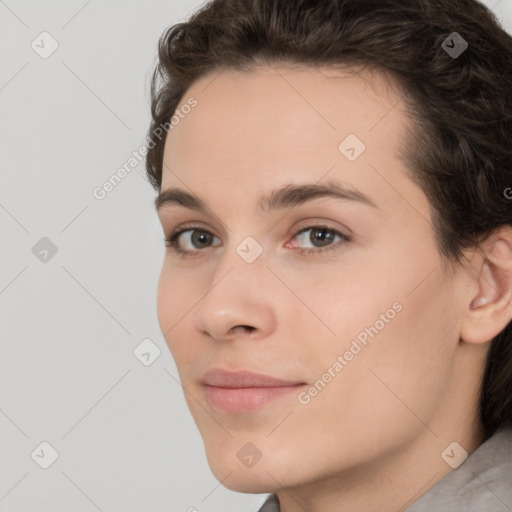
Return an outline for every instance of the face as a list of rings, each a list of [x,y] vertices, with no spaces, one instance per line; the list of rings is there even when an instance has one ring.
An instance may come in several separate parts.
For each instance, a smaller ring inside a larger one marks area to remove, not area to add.
[[[188,90],[178,110],[192,97],[198,102],[168,133],[165,147],[162,192],[177,188],[201,200],[203,209],[184,195],[168,196],[158,212],[165,236],[178,233],[166,251],[158,288],[158,315],[160,326],[174,358],[189,407],[203,440],[211,469],[224,486],[241,492],[264,493],[279,487],[296,486],[383,461],[416,442],[437,419],[450,379],[459,337],[456,277],[446,275],[435,243],[428,199],[408,176],[397,150],[411,128],[400,97],[383,75],[357,75],[344,70],[260,66],[252,71],[225,71],[202,78]],[[205,373],[215,369],[252,372],[288,382],[287,387],[248,379],[202,383]]]

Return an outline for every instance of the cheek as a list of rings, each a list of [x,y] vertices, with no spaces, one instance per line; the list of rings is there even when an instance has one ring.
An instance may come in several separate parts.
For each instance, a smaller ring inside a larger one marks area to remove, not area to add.
[[[379,313],[385,313],[385,308],[372,310],[372,318],[353,314],[359,327],[349,333],[343,345],[343,350],[348,350],[352,339],[361,347],[358,352],[342,371],[343,377],[335,385],[337,389],[333,388],[331,398],[336,395],[354,397],[346,401],[345,406],[352,409],[351,413],[360,419],[358,428],[374,433],[375,423],[384,431],[393,432],[398,417],[404,426],[404,437],[421,428],[435,413],[438,404],[448,386],[458,339],[455,319],[444,314],[450,303],[450,291],[439,272],[408,295],[388,292],[387,300],[381,301],[386,294],[381,292],[378,301],[371,305],[392,303],[397,297],[402,308],[388,323],[376,321]],[[365,333],[365,343],[359,342],[358,336]]]
[[[173,323],[173,306],[175,302],[175,298],[171,292],[169,273],[165,260],[160,273],[157,290],[157,313],[161,331],[164,335]]]
[[[165,255],[159,278],[157,290],[157,303],[158,313],[164,321],[168,323],[172,320],[183,316],[201,296],[201,290],[199,286],[198,271],[184,266],[180,266],[175,257]]]
[[[396,311],[405,300],[405,295],[411,288],[416,275],[421,273],[416,270],[413,277],[403,272],[404,265],[399,266],[391,255],[387,258],[374,252],[370,257],[367,249],[348,251],[341,264],[339,262],[307,268],[297,268],[292,271],[283,269],[286,281],[300,300],[293,300],[294,318],[303,324],[311,341],[320,337],[323,343],[314,345],[315,352],[326,352],[329,358],[337,351],[349,350],[351,341],[359,335],[362,340],[369,337],[365,330],[377,324],[378,333],[387,331],[394,318],[404,314]],[[385,317],[383,322],[381,315]]]
[[[452,286],[442,272],[439,256],[434,247],[427,247],[424,240],[420,258],[414,256],[406,246],[387,254],[375,255],[375,260],[367,260],[362,253],[351,263],[347,259],[343,268],[335,266],[316,274],[305,274],[295,291],[324,323],[324,327],[310,315],[303,314],[303,331],[311,342],[304,348],[318,378],[335,364],[339,356],[344,356],[343,370],[337,370],[340,377],[332,379],[333,384],[328,384],[330,399],[338,400],[340,396],[356,396],[351,392],[357,390],[357,399],[347,401],[355,414],[371,415],[387,408],[408,414],[404,403],[416,408],[426,416],[432,414],[448,380],[458,339],[456,317],[447,314],[454,302]],[[317,327],[315,337],[312,323]],[[329,333],[325,326],[336,334]]]
[[[157,312],[160,328],[169,347],[174,357],[176,346],[175,340],[184,339],[183,336],[178,334],[180,330],[187,321],[187,314],[191,309],[201,295],[194,288],[194,284],[196,280],[186,277],[186,273],[181,271],[170,264],[170,262],[167,257],[164,261],[160,275],[157,290]]]

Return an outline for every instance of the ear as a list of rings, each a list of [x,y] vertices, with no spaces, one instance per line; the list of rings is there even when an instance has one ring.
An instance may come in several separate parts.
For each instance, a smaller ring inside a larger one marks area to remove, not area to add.
[[[512,227],[504,226],[491,234],[478,248],[479,252],[478,256],[473,258],[470,269],[473,276],[472,289],[462,321],[460,337],[464,342],[477,344],[489,342],[504,329],[512,319]]]

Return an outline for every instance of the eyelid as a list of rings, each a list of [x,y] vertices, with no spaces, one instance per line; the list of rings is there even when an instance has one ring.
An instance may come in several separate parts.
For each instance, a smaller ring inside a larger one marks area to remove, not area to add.
[[[342,232],[347,238],[354,236],[354,232],[345,225],[327,218],[319,217],[312,217],[302,221],[294,224],[292,228],[290,229],[289,234],[295,234],[295,236],[302,230],[305,228],[309,228],[323,226],[328,229]]]
[[[194,230],[207,232],[220,239],[212,230],[211,228],[202,226],[202,225],[193,222],[181,224],[174,228],[166,239],[170,239],[177,235],[190,230]]]
[[[340,231],[348,238],[352,237],[354,235],[353,231],[344,225],[326,218],[320,217],[313,217],[294,224],[288,231],[285,236],[287,237],[292,235],[297,236],[303,229],[324,226],[329,229]],[[168,238],[172,237],[175,233],[189,229],[203,230],[217,236],[212,230],[210,226],[206,227],[199,222],[191,221],[180,224],[171,231]],[[340,227],[333,226],[332,223],[336,224]]]
[[[287,236],[292,235],[291,242],[304,232],[316,229],[324,230],[328,231],[342,239],[325,247],[299,248],[294,251],[304,255],[321,255],[326,252],[332,250],[339,250],[341,246],[346,244],[352,241],[352,231],[344,226],[342,229],[330,225],[331,221],[321,221],[317,218],[304,221],[302,226],[292,228]],[[186,223],[180,225],[171,232],[169,236],[164,238],[166,246],[182,258],[190,258],[199,257],[203,255],[202,253],[210,253],[206,250],[220,245],[215,245],[200,249],[191,250],[187,249],[180,249],[178,241],[180,236],[184,233],[190,231],[198,231],[207,233],[220,240],[210,229],[193,223]],[[289,240],[284,247],[289,247]]]

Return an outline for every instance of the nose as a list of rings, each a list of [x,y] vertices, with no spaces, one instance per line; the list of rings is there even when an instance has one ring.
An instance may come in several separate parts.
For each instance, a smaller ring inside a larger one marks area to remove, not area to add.
[[[196,328],[216,340],[231,340],[236,338],[261,339],[271,334],[276,328],[276,306],[278,299],[275,278],[267,267],[263,258],[248,264],[233,250],[223,255],[214,272],[202,299],[196,307],[194,313],[194,321]]]

